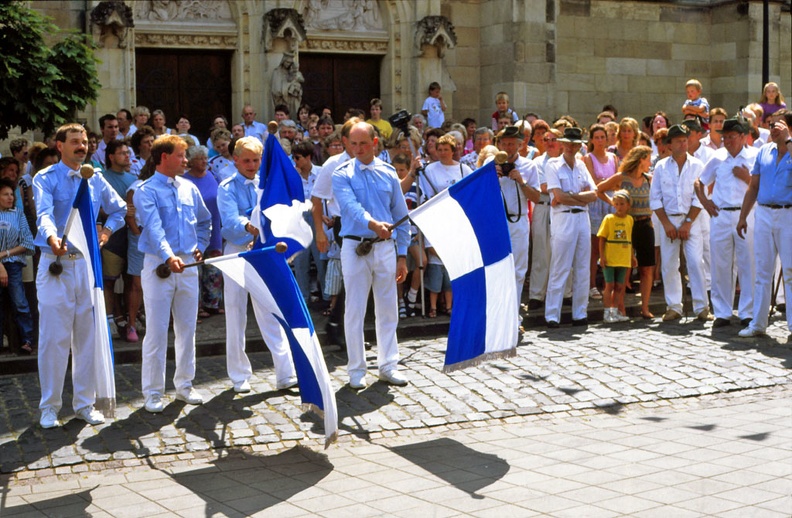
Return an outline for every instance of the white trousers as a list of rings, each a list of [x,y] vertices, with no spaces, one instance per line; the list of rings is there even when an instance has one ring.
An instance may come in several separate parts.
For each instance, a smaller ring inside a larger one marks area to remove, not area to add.
[[[245,334],[247,323],[247,310],[248,292],[227,276],[224,276],[224,296],[226,316],[226,355],[228,376],[234,384],[242,383],[250,378],[252,374],[252,367],[248,357],[245,352],[246,339]],[[280,324],[271,312],[262,307],[259,301],[253,297],[252,302],[255,317],[261,334],[273,357],[273,361],[276,377],[276,382],[283,382],[296,374],[290,353],[287,335]],[[232,254],[244,251],[248,248],[238,246],[231,243],[225,243],[225,254]]]
[[[162,262],[157,256],[145,254],[141,278],[146,314],[146,332],[142,345],[142,366],[141,370],[142,390],[145,397],[155,394],[164,395],[165,389],[166,359],[170,318],[172,313],[175,339],[175,353],[176,367],[173,381],[176,391],[191,387],[195,374],[195,336],[199,294],[198,268],[188,268],[182,273],[173,273],[166,279],[158,278],[155,270]],[[186,263],[193,262],[192,256],[186,255],[180,257]]]
[[[706,210],[701,210],[696,220],[700,220],[702,239],[702,254],[703,268],[706,291],[710,291],[712,282],[712,268],[711,247],[711,218]]]
[[[531,254],[531,270],[529,280],[529,300],[544,300],[547,287],[551,255],[550,238],[550,205],[544,203],[534,205],[531,224],[531,237],[532,241]]]
[[[703,250],[703,238],[700,224],[696,218],[691,227],[689,239],[683,241],[679,239],[670,240],[664,231],[662,225],[659,227],[661,255],[661,271],[667,308],[683,315],[683,286],[680,271],[680,247],[684,246],[688,274],[692,296],[694,313],[697,315],[708,307],[708,303],[704,275]],[[679,228],[684,221],[686,215],[668,216],[672,225]]]
[[[518,309],[520,307],[526,274],[528,269],[529,257],[529,246],[530,224],[526,214],[522,214],[519,220],[515,223],[508,222],[510,238],[515,266],[515,273],[517,304]],[[521,319],[518,314],[518,327],[521,323]]]
[[[364,341],[364,321],[369,294],[373,288],[375,310],[378,366],[381,373],[388,373],[397,370],[399,354],[396,332],[398,320],[398,305],[395,276],[396,272],[396,251],[392,240],[382,241],[374,244],[370,253],[365,256],[358,256],[355,251],[358,241],[344,239],[341,250],[341,258],[342,272],[346,291],[344,323],[348,358],[348,374],[366,372]]]
[[[559,322],[565,286],[571,275],[572,282],[572,319],[579,320],[587,318],[587,313],[590,271],[589,267],[591,243],[589,214],[585,211],[577,213],[558,212],[553,215],[551,223],[551,259],[545,309],[545,321]]]
[[[738,315],[741,320],[753,317],[753,289],[755,272],[753,252],[754,248],[754,212],[748,215],[748,229],[744,239],[737,236],[736,227],[739,220],[740,211],[729,211],[721,210],[717,217],[711,219],[710,236],[710,249],[717,252],[711,256],[712,287],[711,292],[712,306],[715,317],[728,319],[732,316],[736,282],[739,276],[741,289],[738,305]]]
[[[785,289],[787,294],[792,293],[792,209],[773,209],[757,205],[755,211],[755,220],[754,243],[756,272],[754,290],[754,303],[752,328],[762,331],[766,330],[768,323],[770,305],[773,286],[773,273],[775,268],[776,254],[780,257]],[[787,303],[786,316],[788,329],[792,332],[792,308]]]
[[[70,351],[72,356],[73,409],[76,411],[95,403],[95,382],[94,355],[95,333],[90,288],[85,259],[60,259],[64,270],[58,277],[49,273],[49,265],[56,260],[54,255],[42,253],[36,280],[39,314],[39,339],[38,366],[41,391],[40,409],[50,408],[58,412],[62,407],[62,393]]]

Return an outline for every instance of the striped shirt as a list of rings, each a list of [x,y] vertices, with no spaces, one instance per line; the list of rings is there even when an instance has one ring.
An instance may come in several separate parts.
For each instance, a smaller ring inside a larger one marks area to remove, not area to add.
[[[23,212],[15,208],[11,208],[13,209],[0,211],[0,262],[7,263],[14,262],[26,264],[26,260],[25,255],[17,255],[5,258],[3,252],[20,245],[25,247],[31,254],[34,250],[33,237],[31,233],[26,219]]]

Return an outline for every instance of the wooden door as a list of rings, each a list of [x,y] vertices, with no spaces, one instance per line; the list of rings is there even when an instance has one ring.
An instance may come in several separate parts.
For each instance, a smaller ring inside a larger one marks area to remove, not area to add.
[[[182,51],[167,49],[138,49],[136,53],[136,82],[137,104],[146,106],[151,110],[160,109],[164,111],[168,128],[174,128],[179,116],[183,114],[187,115],[191,124],[190,133],[197,136],[203,144],[209,136],[209,128],[216,115],[223,115],[230,120],[234,117],[231,111],[231,61],[232,53],[228,51]]]
[[[372,98],[380,97],[380,71],[382,56],[301,53],[299,57],[300,70],[305,78],[303,86],[303,102],[308,104],[313,108],[327,106],[331,108],[335,123],[343,122],[344,113],[351,107],[362,109],[368,114],[369,103]]]

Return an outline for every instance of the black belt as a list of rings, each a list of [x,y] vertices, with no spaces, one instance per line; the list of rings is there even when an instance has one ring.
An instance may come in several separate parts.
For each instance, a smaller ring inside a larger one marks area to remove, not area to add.
[[[373,242],[386,241],[385,239],[373,238],[365,238],[358,236],[349,235],[347,236],[342,236],[346,241],[346,239],[359,242]]]
[[[728,211],[740,211],[741,209],[741,207],[722,207],[724,208],[719,208],[719,210]]]
[[[549,205],[552,203],[550,202],[543,201],[539,201],[534,204],[536,205]]]
[[[761,206],[766,207],[772,209],[785,209],[792,208],[792,205],[787,205],[767,204],[760,204]]]
[[[679,214],[667,214],[668,217],[675,217],[686,216],[686,214],[681,214],[681,213]]]
[[[640,221],[644,221],[651,220],[651,216],[634,216],[633,218],[636,222]]]
[[[578,213],[587,212],[583,209],[571,209],[567,210],[564,210],[560,212],[576,214]]]

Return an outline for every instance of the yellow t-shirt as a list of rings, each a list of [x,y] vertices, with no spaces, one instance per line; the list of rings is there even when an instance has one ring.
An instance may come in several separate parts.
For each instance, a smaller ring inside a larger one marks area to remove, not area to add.
[[[614,214],[608,214],[603,220],[596,236],[606,238],[605,251],[605,262],[607,267],[631,267],[633,253],[631,240],[633,225],[633,220],[632,216],[619,217]]]
[[[376,122],[369,118],[366,122],[374,126],[379,130],[380,136],[384,139],[389,139],[392,133],[392,127],[387,120],[381,119]]]

